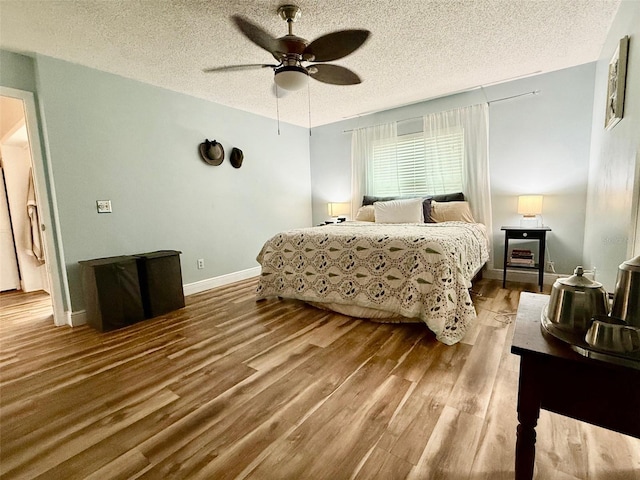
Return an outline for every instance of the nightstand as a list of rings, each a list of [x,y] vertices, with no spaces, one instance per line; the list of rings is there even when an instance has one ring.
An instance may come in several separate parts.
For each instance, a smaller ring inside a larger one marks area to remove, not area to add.
[[[548,227],[530,227],[502,226],[501,230],[505,231],[504,261],[503,268],[503,288],[505,288],[506,280],[507,268],[529,270],[538,270],[538,282],[540,290],[542,292],[544,275],[545,259],[546,233],[552,230]],[[537,240],[539,243],[539,257],[537,262],[533,265],[516,265],[508,263],[509,253],[509,240]]]

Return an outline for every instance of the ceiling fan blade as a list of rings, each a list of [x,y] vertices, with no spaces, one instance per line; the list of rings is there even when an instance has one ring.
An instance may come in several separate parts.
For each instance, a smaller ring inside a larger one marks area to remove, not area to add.
[[[267,67],[276,69],[277,65],[269,64],[245,64],[243,65],[236,65],[216,67],[211,68],[203,69],[203,72],[208,73],[212,72],[227,71],[232,71],[245,70],[267,68]]]
[[[238,15],[233,15],[232,18],[238,28],[250,41],[277,57],[277,52],[282,51],[282,48],[279,41],[264,30],[262,28],[243,17]]]
[[[331,64],[316,64],[309,67],[309,75],[316,80],[324,83],[336,85],[352,85],[361,83],[360,77],[352,71],[344,67]]]
[[[333,32],[320,37],[310,43],[306,48],[304,52],[304,58],[312,56],[309,61],[322,62],[337,60],[344,57],[352,53],[356,50],[366,41],[370,34],[369,30],[352,29],[354,30],[345,30]]]

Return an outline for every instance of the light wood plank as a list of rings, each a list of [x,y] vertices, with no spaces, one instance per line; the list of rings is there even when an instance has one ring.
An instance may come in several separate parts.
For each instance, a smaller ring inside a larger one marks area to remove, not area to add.
[[[371,453],[367,458],[366,462],[358,471],[354,480],[377,480],[381,479],[390,480],[400,480],[405,479],[410,472],[412,467],[410,463],[395,456],[381,449],[374,447]]]
[[[518,373],[503,368],[498,373],[482,431],[480,435],[479,446],[475,454],[472,469],[472,479],[477,480],[512,480],[514,476],[515,431],[518,423],[516,414],[518,379]]]
[[[472,454],[478,446],[483,420],[477,416],[463,412],[449,406],[445,406],[432,433],[420,459],[407,478],[413,480],[428,478],[429,480],[448,479],[452,477],[467,478],[472,468],[473,458]]]
[[[481,326],[481,330],[474,346],[447,401],[447,405],[462,411],[484,418],[492,392],[502,353],[502,349],[506,339],[507,329]]]

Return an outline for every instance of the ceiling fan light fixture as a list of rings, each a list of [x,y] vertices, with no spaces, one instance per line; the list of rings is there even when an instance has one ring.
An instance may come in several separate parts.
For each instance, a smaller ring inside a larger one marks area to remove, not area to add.
[[[308,83],[308,73],[306,69],[300,66],[284,66],[276,69],[274,80],[278,87],[285,90],[294,91],[302,88]]]

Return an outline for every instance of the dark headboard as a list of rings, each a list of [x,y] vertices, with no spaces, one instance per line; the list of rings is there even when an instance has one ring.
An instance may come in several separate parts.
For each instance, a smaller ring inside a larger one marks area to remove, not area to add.
[[[453,193],[438,195],[430,195],[422,197],[424,199],[423,204],[423,210],[425,223],[433,223],[431,216],[431,201],[441,202],[462,201],[466,200],[462,192],[456,192],[458,193]],[[370,205],[379,201],[386,201],[404,198],[417,198],[415,197],[397,197],[393,196],[389,197],[383,197],[367,195],[364,195],[362,203],[363,206]]]

